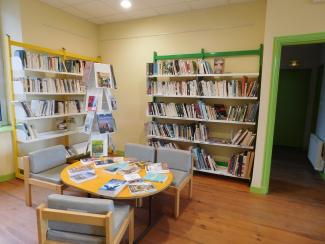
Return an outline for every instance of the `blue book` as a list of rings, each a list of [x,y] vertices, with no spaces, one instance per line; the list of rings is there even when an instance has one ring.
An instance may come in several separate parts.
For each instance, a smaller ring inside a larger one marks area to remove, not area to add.
[[[127,168],[128,167],[128,163],[124,162],[118,162],[120,163],[113,164],[109,166],[106,169],[105,167],[105,171],[109,172],[110,173],[115,173],[120,170],[123,169]]]
[[[162,183],[166,181],[168,177],[166,174],[152,173],[147,173],[143,178],[144,180],[149,181]]]
[[[100,195],[104,195],[111,196],[111,197],[115,196],[127,185],[127,181],[118,179],[112,179],[109,181],[101,187],[99,188],[98,192]]]

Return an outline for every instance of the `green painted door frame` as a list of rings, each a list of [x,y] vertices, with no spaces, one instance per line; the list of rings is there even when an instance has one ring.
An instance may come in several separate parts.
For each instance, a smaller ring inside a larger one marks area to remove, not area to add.
[[[281,54],[281,50],[283,46],[294,45],[306,44],[325,43],[325,31],[320,33],[315,33],[298,35],[277,37],[274,38],[273,52],[272,67],[271,73],[270,96],[268,113],[265,146],[263,172],[261,189],[263,189],[261,193],[268,194],[269,186],[270,174],[271,166],[273,143],[274,129],[275,121],[277,100],[278,88],[280,66]]]

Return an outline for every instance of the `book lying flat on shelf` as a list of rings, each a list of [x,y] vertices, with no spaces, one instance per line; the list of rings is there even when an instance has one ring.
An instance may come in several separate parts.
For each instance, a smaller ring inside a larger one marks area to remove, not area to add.
[[[128,181],[117,179],[112,179],[109,181],[101,187],[99,188],[98,193],[98,194],[108,196],[113,197],[119,194],[128,183],[126,182]]]
[[[93,172],[85,172],[71,176],[70,177],[71,180],[77,183],[83,183],[83,182],[91,180],[97,178],[97,175]]]
[[[116,131],[116,126],[115,121],[111,113],[97,113],[97,121],[100,134],[101,133],[111,133],[115,131]]]
[[[163,174],[165,173],[169,173],[169,171],[168,164],[165,162],[161,162],[163,163],[153,163],[145,166],[145,169],[147,173],[159,173]]]
[[[165,174],[158,173],[154,173],[150,172],[151,173],[147,173],[143,178],[143,180],[148,181],[156,182],[160,183],[164,183],[167,179],[169,177]]]
[[[155,192],[156,190],[155,186],[152,183],[148,182],[139,182],[141,183],[137,183],[129,184],[128,186],[129,190],[133,195],[146,194],[146,193]]]
[[[82,165],[80,166],[68,169],[68,173],[71,177],[72,176],[82,173],[89,172],[95,173],[95,170],[93,166],[91,165]]]

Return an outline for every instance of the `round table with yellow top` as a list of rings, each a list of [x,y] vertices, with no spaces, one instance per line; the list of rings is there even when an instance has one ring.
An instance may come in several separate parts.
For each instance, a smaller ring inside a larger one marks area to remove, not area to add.
[[[148,197],[148,208],[149,212],[148,217],[148,224],[144,231],[138,236],[134,243],[138,243],[151,229],[154,225],[152,217],[152,196],[156,194],[165,190],[169,186],[170,186],[173,180],[173,175],[170,171],[167,175],[167,179],[162,183],[155,182],[151,182],[154,186],[156,190],[154,191],[142,194],[137,194],[135,195],[131,193],[128,187],[124,187],[117,195],[113,197],[99,194],[98,189],[112,179],[120,179],[124,180],[124,176],[118,173],[113,174],[105,171],[105,167],[94,169],[97,177],[88,181],[80,183],[77,183],[71,180],[68,171],[70,169],[84,165],[80,162],[76,162],[66,167],[61,173],[61,179],[63,183],[69,186],[74,187],[78,189],[86,192],[92,194],[115,200],[132,199],[143,198]],[[137,173],[142,177],[146,176],[146,171],[144,167],[140,167],[140,171]]]
[[[99,194],[98,192],[99,188],[112,179],[119,179],[124,180],[124,176],[118,173],[113,174],[105,171],[105,167],[103,168],[99,168],[95,169],[95,174],[96,172],[97,177],[91,180],[81,183],[77,183],[71,180],[67,169],[78,167],[84,165],[80,162],[77,162],[70,165],[64,169],[61,173],[61,179],[65,185],[71,186],[88,193],[105,197],[113,199],[132,199],[148,197],[148,196],[156,194],[166,189],[172,183],[173,179],[173,175],[170,171],[168,174],[168,177],[166,181],[162,183],[155,182],[151,182],[154,186],[156,190],[152,192],[142,194],[133,195],[126,186],[120,193],[113,197]],[[140,171],[137,173],[143,178],[146,174],[145,168],[140,168]]]

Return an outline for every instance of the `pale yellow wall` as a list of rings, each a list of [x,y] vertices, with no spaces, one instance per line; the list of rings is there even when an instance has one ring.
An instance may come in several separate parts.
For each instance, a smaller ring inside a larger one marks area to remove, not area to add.
[[[272,60],[273,44],[274,37],[320,32],[325,32],[325,20],[324,16],[325,10],[325,4],[312,4],[312,0],[267,0],[267,6],[265,27],[264,48],[263,71],[262,75],[261,98],[261,103],[259,117],[259,124],[254,171],[252,185],[257,187],[261,186],[263,163],[264,149],[266,129],[266,123],[268,111],[269,94],[270,86]]]
[[[0,0],[1,6],[0,11],[2,26],[1,24],[2,35],[10,34],[13,39],[36,45],[38,45],[54,49],[66,48],[70,52],[88,56],[98,57],[98,26],[80,18],[71,15],[61,10],[49,6],[37,0]],[[6,146],[0,148],[0,176],[14,172],[11,142],[11,137],[10,133],[0,133],[0,145],[6,142]],[[27,146],[28,150],[24,147],[21,149],[29,151],[44,146],[53,144],[53,142],[44,142]]]
[[[104,62],[113,64],[118,84],[118,90],[114,92],[118,102],[118,110],[115,114],[119,133],[114,137],[118,150],[123,150],[126,142],[145,143],[144,123],[149,120],[146,116],[146,105],[150,98],[146,96],[146,87],[145,64],[152,61],[154,51],[161,55],[200,52],[201,47],[208,51],[218,51],[252,49],[257,49],[263,41],[265,10],[265,1],[259,1],[246,4],[241,4],[165,16],[154,17],[145,19],[102,25],[99,31],[99,50]],[[258,58],[249,58],[238,62],[232,59],[226,62],[226,71],[249,72],[258,71]]]
[[[24,42],[56,49],[66,48],[69,52],[73,52],[79,54],[97,57],[98,55],[98,44],[97,42],[98,26],[80,18],[74,16],[59,9],[54,8],[37,0],[21,0],[21,19],[23,38]]]

